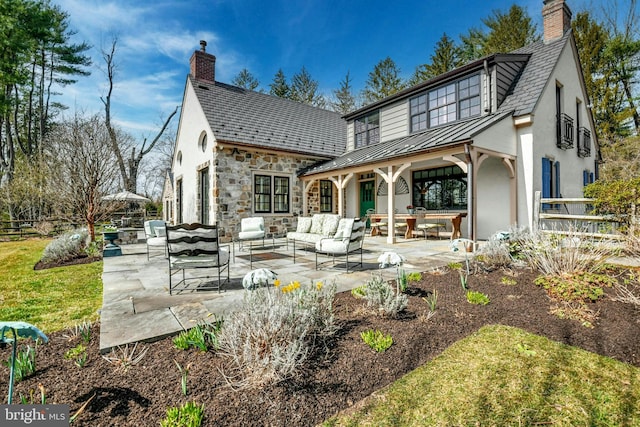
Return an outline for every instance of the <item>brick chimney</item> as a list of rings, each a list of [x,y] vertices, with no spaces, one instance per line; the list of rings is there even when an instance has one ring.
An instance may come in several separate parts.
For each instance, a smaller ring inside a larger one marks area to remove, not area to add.
[[[571,28],[571,12],[564,0],[543,0],[544,5],[542,10],[544,33],[544,42],[546,43],[557,39],[563,36],[566,31]]]
[[[207,42],[201,39],[200,43],[201,49],[194,52],[190,59],[190,72],[191,76],[197,79],[213,83],[215,80],[215,64],[216,58],[213,54],[206,53],[206,48]]]

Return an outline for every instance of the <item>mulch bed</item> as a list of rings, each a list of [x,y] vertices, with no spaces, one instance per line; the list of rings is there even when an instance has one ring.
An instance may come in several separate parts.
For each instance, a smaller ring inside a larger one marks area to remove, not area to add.
[[[527,269],[513,272],[496,271],[469,276],[469,288],[488,294],[492,302],[485,307],[467,303],[457,272],[447,272],[441,275],[424,274],[422,282],[408,288],[409,302],[407,311],[398,319],[385,318],[366,311],[363,300],[354,298],[350,293],[337,294],[335,308],[336,318],[341,328],[336,338],[314,356],[295,379],[262,389],[236,391],[227,386],[219,370],[224,361],[213,352],[184,351],[175,349],[170,338],[143,345],[148,349],[142,362],[125,373],[118,372],[98,354],[99,325],[94,325],[88,349],[89,359],[82,370],[64,357],[64,353],[81,342],[79,337],[69,338],[61,332],[51,334],[49,343],[38,348],[37,374],[16,385],[14,401],[19,401],[18,395],[27,395],[41,383],[46,389],[47,403],[68,403],[73,413],[87,401],[92,400],[73,425],[86,426],[125,426],[158,425],[169,406],[178,406],[188,400],[205,404],[205,426],[302,426],[317,425],[337,412],[347,408],[435,357],[452,344],[488,324],[502,324],[516,327],[640,367],[640,310],[631,305],[611,300],[616,291],[606,288],[606,296],[592,306],[600,315],[593,328],[584,327],[577,321],[561,319],[549,313],[551,303],[543,288],[532,284],[537,274]],[[393,346],[384,353],[375,353],[360,339],[360,332],[375,328],[393,336]],[[183,367],[190,365],[188,376],[188,397],[182,395],[176,362]],[[427,320],[428,305],[424,298],[436,289],[439,294],[436,315]],[[9,373],[3,365],[0,369],[0,388],[5,391]],[[501,284],[504,275],[515,279],[516,285]],[[9,349],[2,349],[0,359],[7,361]]]

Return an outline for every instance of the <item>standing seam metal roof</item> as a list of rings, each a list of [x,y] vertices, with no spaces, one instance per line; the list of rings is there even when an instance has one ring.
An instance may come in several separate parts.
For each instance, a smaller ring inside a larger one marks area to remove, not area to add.
[[[418,133],[399,138],[391,141],[387,141],[357,149],[346,153],[338,158],[313,166],[305,171],[302,175],[309,175],[361,165],[378,162],[386,160],[429,151],[444,147],[459,142],[470,140],[484,130],[505,118],[511,116],[511,112],[503,112],[499,114],[487,115],[434,128]]]

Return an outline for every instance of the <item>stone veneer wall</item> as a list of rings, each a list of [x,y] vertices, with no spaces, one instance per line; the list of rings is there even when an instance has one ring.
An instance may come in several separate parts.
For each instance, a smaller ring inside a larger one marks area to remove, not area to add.
[[[297,177],[297,172],[317,162],[317,158],[306,158],[273,152],[264,152],[252,150],[234,149],[226,146],[221,150],[215,150],[214,155],[215,172],[213,177],[212,196],[212,206],[220,231],[221,240],[227,242],[237,235],[242,218],[254,216],[252,208],[253,190],[253,171],[271,174],[281,174],[290,176],[291,210],[289,214],[256,214],[264,217],[266,230],[268,236],[273,234],[280,235],[297,226],[297,216],[303,215],[303,184]],[[316,182],[309,193],[308,214],[319,212],[319,186]]]

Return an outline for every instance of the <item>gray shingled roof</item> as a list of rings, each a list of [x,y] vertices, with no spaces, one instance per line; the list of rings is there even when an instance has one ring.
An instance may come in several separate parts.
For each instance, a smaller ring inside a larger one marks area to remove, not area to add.
[[[351,151],[335,159],[314,166],[306,170],[302,175],[309,175],[361,165],[374,163],[390,159],[424,152],[461,142],[470,140],[487,128],[507,117],[511,117],[511,112],[503,112],[499,114],[487,115],[434,128],[419,133],[413,134],[390,141],[383,142]]]
[[[514,116],[518,116],[533,113],[533,112],[554,68],[556,65],[560,54],[571,34],[571,30],[569,30],[561,38],[546,44],[541,40],[510,53],[532,54],[520,77],[517,81],[510,95],[507,96],[498,111],[514,111]]]
[[[218,82],[212,83],[197,80],[189,76],[197,97],[217,140],[227,142],[331,158],[344,153],[346,146],[346,123],[337,113],[269,95],[248,90]]]

